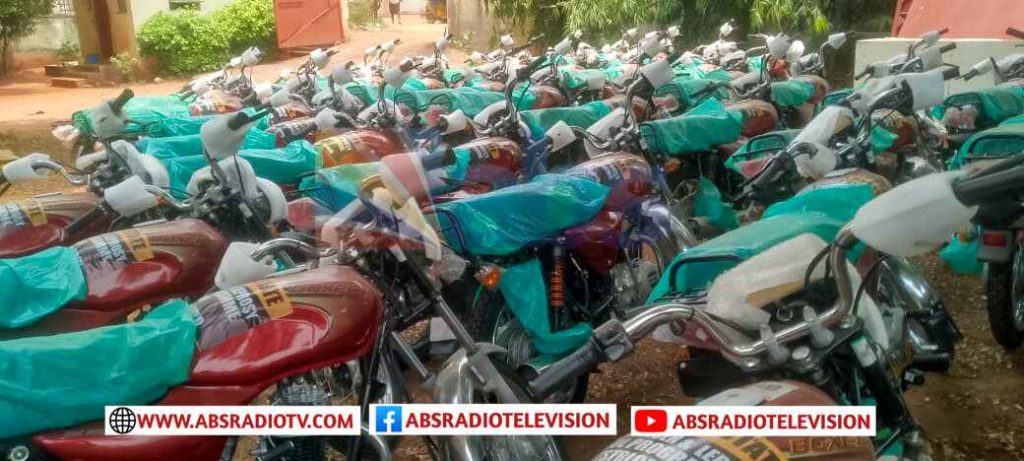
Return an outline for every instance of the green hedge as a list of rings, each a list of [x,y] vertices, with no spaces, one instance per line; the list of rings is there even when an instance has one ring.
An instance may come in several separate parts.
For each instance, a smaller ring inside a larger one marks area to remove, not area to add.
[[[226,7],[208,15],[203,15],[191,10],[182,10],[158,13],[146,21],[137,34],[138,49],[143,56],[156,59],[161,74],[189,74],[214,70],[221,67],[233,56],[239,54],[250,46],[258,46],[265,54],[276,49],[276,26],[272,0],[237,0]]]

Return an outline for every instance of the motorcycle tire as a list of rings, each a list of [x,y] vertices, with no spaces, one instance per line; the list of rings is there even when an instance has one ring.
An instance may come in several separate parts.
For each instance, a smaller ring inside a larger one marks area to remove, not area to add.
[[[1009,351],[1013,351],[1019,348],[1024,340],[1024,333],[1019,329],[1014,317],[1014,294],[1013,296],[1015,274],[1014,261],[1021,257],[1018,250],[1013,256],[1010,263],[988,264],[985,288],[987,299],[986,307],[988,312],[988,316],[994,338],[1002,347]],[[1023,279],[1017,283],[1024,283]]]

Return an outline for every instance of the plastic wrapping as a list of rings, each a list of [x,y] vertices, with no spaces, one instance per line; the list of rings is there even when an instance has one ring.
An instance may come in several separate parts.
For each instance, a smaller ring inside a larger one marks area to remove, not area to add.
[[[842,88],[844,89],[833,90],[824,97],[817,110],[819,112],[824,108],[830,106],[835,105],[843,100],[853,94],[853,90],[849,88]]]
[[[1012,117],[1024,114],[1024,85],[1013,83],[1006,83],[978,91],[955,94],[946,98],[941,106],[937,106],[938,113],[932,113],[937,118],[942,118],[946,110],[952,108],[973,107],[978,111],[974,126],[978,129],[990,128]]]
[[[592,79],[601,79],[605,80],[609,77],[600,69],[560,69],[562,81],[564,87],[573,90],[586,89]]]
[[[764,160],[784,149],[796,136],[801,130],[783,130],[768,133],[752,138],[735,151],[725,162],[726,167],[749,178],[759,170]]]
[[[575,325],[569,329],[557,332],[551,331],[548,303],[548,296],[540,261],[535,258],[519,265],[503,267],[499,288],[509,308],[519,322],[529,333],[535,347],[540,354],[559,356],[570,352],[582,346],[589,338],[592,332],[591,326],[583,323]]]
[[[137,141],[137,147],[142,153],[151,155],[162,161],[181,157],[202,156],[204,152],[202,142],[198,133],[193,135],[175,136],[160,138],[147,138]],[[251,129],[246,134],[241,147],[243,149],[273,149],[276,145],[276,136],[272,133],[268,133],[261,130]]]
[[[720,229],[727,230],[736,229],[739,225],[735,212],[729,204],[725,203],[722,199],[721,193],[713,182],[705,177],[699,178],[698,193],[694,200],[693,211],[695,217],[703,217],[707,218],[709,223]]]
[[[123,114],[131,121],[137,123],[130,123],[125,130],[125,134],[136,134],[144,131],[143,125],[169,118],[183,118],[191,115],[188,103],[175,96],[140,96],[133,98],[126,103],[123,109]],[[96,135],[91,120],[92,109],[86,109],[72,114],[72,119],[75,126],[81,132],[92,136]]]
[[[0,328],[18,328],[30,325],[61,308],[70,302],[84,300],[88,290],[80,256],[74,249],[66,247],[55,247],[28,256],[10,259],[0,259],[0,293],[4,293],[5,299],[0,306]]]
[[[1002,125],[977,133],[964,142],[956,154],[949,159],[947,168],[954,170],[962,168],[966,163],[980,158],[991,157],[1003,157],[1017,155],[1024,153],[1024,123],[1011,123]]]
[[[612,111],[611,106],[601,101],[596,101],[573,107],[561,107],[533,110],[526,110],[519,113],[521,121],[529,127],[531,138],[535,141],[544,139],[545,134],[556,122],[563,121],[571,126],[586,128],[592,125]]]
[[[792,79],[784,81],[771,83],[772,99],[776,105],[783,107],[793,107],[802,105],[808,103],[815,93],[815,87],[812,83],[799,79]]]
[[[270,148],[266,149],[249,149],[240,151],[238,156],[251,164],[257,176],[281,184],[298,183],[304,176],[313,174],[317,167],[317,154],[313,145],[304,140],[300,140],[290,143],[287,147],[279,149]],[[203,155],[192,156],[173,158],[165,161],[171,180],[171,189],[184,190],[195,172],[210,165]]]
[[[593,218],[604,204],[610,191],[608,187],[585,178],[558,174],[548,174],[537,177],[529,183],[507,187],[493,192],[439,205],[437,217],[446,240],[455,251],[481,255],[505,255],[513,253],[528,244],[555,235],[560,231],[586,222]]]
[[[197,325],[190,306],[182,301],[172,301],[154,309],[139,321],[78,332],[50,336],[25,338],[0,342],[0,413],[5,416],[0,423],[0,439],[70,426],[103,418],[105,405],[140,405],[156,401],[172,387],[187,380],[194,352]]]
[[[445,112],[453,112],[461,109],[467,116],[471,118],[492,104],[504,100],[503,94],[499,93],[479,90],[471,88],[460,88],[458,89],[441,89],[417,91],[403,91],[396,95],[395,102],[399,104],[404,104],[417,114],[425,111],[432,105],[439,105],[445,108]]]
[[[950,242],[943,248],[939,251],[939,255],[955,273],[967,275],[982,275],[985,265],[977,259],[978,250],[981,242],[979,236],[980,232],[975,232],[971,233],[969,240],[961,239],[959,235],[954,235]]]
[[[717,99],[707,99],[689,112],[679,116],[642,123],[639,130],[652,151],[672,155],[677,155],[708,150],[715,146],[732,142],[739,139],[743,125],[742,115],[726,110]]]
[[[710,86],[720,82],[710,79],[697,79],[686,76],[683,77],[678,77],[657,89],[654,94],[655,97],[672,96],[676,99],[683,108],[689,108],[699,101],[694,100],[691,95],[701,91]],[[707,94],[718,99],[726,99],[729,93],[724,89],[720,88]]]
[[[849,221],[863,205],[872,200],[875,196],[871,186],[867,184],[857,184],[853,185],[837,184],[831,186],[804,190],[791,198],[771,205],[761,217],[767,218],[797,213],[816,213],[843,222]]]

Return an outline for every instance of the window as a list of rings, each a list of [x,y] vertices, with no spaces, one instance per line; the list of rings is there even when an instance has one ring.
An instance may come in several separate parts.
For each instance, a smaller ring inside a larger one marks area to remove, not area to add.
[[[73,0],[53,0],[52,5],[52,15],[69,16],[74,16],[74,5]]]
[[[200,0],[169,0],[169,9],[173,11],[174,10],[185,9],[200,10]]]

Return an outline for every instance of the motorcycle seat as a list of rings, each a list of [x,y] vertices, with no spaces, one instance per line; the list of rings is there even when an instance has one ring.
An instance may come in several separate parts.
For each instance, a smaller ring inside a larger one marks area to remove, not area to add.
[[[690,111],[679,116],[645,122],[639,125],[640,133],[652,151],[656,153],[677,156],[711,150],[716,146],[733,142],[740,138],[743,127],[743,115],[738,112],[728,111],[717,99],[709,98]]]
[[[559,121],[563,121],[569,125],[582,128],[588,128],[613,110],[613,106],[603,101],[596,101],[577,106],[569,107],[557,107],[522,111],[519,115],[521,120],[529,129],[531,139],[536,140],[544,139],[546,132]]]
[[[436,205],[434,209],[440,229],[449,245],[456,251],[476,255],[501,256],[510,254],[533,242],[537,242],[557,235],[562,231],[590,221],[602,210],[611,189],[587,178],[560,174],[540,175],[529,183],[512,186],[460,200]]]

